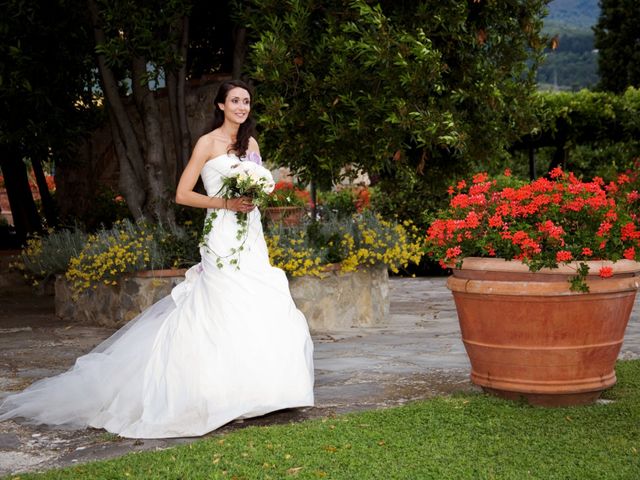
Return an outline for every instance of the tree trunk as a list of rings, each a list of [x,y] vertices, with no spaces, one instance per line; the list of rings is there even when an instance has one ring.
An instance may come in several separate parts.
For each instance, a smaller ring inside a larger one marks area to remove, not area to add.
[[[180,157],[181,163],[178,163],[176,171],[182,173],[189,160],[192,147],[191,138],[191,134],[188,123],[186,107],[186,71],[189,33],[189,19],[186,15],[182,20],[182,36],[179,47],[179,51],[182,62],[177,74],[177,106],[180,137]]]
[[[185,15],[180,21],[176,28],[180,39],[178,44],[174,45],[174,51],[176,55],[181,61],[178,67],[173,70],[167,71],[167,86],[170,116],[172,128],[174,145],[176,157],[175,182],[176,186],[181,175],[189,160],[191,148],[191,136],[188,124],[186,110],[186,60],[188,45],[189,19]]]
[[[183,169],[183,160],[181,157],[180,129],[178,116],[177,93],[178,89],[177,84],[178,84],[176,72],[169,69],[166,73],[166,86],[169,108],[169,112],[173,143],[175,154],[176,167],[175,174],[175,184],[177,185],[178,182]]]
[[[313,179],[310,182],[310,194],[312,206],[311,212],[312,216],[312,222],[316,223],[317,217],[317,192],[316,183]]]
[[[28,234],[42,231],[40,218],[30,189],[26,166],[19,156],[13,152],[3,149],[0,153],[0,167],[2,171],[18,240],[21,245],[25,242]]]
[[[112,70],[107,64],[105,56],[99,53],[97,57],[102,83],[102,87],[109,107],[112,132],[116,132],[120,142],[116,149],[121,168],[120,173],[120,182],[128,185],[133,183],[133,185],[122,192],[134,217],[139,218],[140,213],[138,196],[140,192],[145,192],[145,165],[142,147],[139,142],[132,123],[128,116],[124,105],[119,95],[118,84]],[[95,0],[87,0],[93,26],[96,45],[106,44],[106,37],[100,25],[99,12]]]
[[[57,215],[55,203],[49,191],[49,189],[43,169],[42,164],[39,158],[32,158],[31,160],[39,191],[45,217],[47,223],[47,227],[53,227],[57,226]]]
[[[240,27],[235,30],[235,38],[233,56],[232,79],[240,79],[244,65],[246,54],[246,49],[247,45],[246,38],[246,28]]]
[[[143,209],[146,198],[146,192],[140,185],[136,178],[136,174],[130,162],[116,122],[111,108],[108,108],[112,137],[114,146],[119,164],[119,189],[126,201],[128,207],[133,216],[137,220],[144,218]]]
[[[153,94],[144,80],[147,73],[146,69],[147,61],[142,57],[136,57],[132,63],[132,86],[134,99],[142,118],[146,143],[146,160],[145,164],[147,185],[149,186],[149,195],[145,210],[153,215],[156,220],[166,221],[170,224],[175,223],[169,200],[170,192],[166,171],[163,135],[159,109]]]

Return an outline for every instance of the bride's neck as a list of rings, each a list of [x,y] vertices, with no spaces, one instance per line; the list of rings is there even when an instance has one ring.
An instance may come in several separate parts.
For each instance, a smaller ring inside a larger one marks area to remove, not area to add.
[[[222,134],[230,139],[233,144],[236,141],[239,128],[239,125],[236,125],[225,123],[219,127],[219,129]]]

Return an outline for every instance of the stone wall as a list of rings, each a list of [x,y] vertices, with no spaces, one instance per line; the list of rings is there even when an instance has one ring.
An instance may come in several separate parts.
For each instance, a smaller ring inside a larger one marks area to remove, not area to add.
[[[297,307],[305,314],[310,330],[316,332],[348,329],[354,326],[370,326],[382,324],[387,321],[389,314],[389,284],[387,270],[383,265],[347,273],[327,272],[321,277],[297,277],[290,280],[290,290]],[[73,300],[69,282],[63,277],[57,277],[55,287],[55,309],[57,317],[79,323],[117,328],[125,324],[146,308],[170,293],[171,289],[184,279],[183,274],[176,276],[154,276],[151,271],[149,276],[129,276],[124,278],[115,286],[98,285],[97,289],[82,294],[77,300]]]
[[[99,285],[95,290],[91,290],[80,295],[78,299],[74,300],[70,283],[62,276],[57,276],[55,284],[55,314],[62,319],[89,325],[96,325],[114,328],[121,327],[151,305],[169,294],[174,286],[181,282],[184,278],[184,270],[179,270],[171,275],[163,273],[158,276],[128,276],[121,279],[116,286]]]
[[[322,278],[310,276],[298,277],[290,279],[290,288],[292,296],[298,308],[305,314],[311,331],[315,332],[346,329],[356,326],[371,326],[384,323],[389,317],[389,280],[386,266],[377,266],[346,273],[326,272]]]

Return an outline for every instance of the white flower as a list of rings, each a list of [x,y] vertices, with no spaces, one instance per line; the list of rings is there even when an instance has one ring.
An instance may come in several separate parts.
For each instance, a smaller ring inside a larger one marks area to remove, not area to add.
[[[236,176],[237,177],[239,181],[245,181],[248,177],[249,179],[249,175],[248,173],[244,171],[240,171]]]

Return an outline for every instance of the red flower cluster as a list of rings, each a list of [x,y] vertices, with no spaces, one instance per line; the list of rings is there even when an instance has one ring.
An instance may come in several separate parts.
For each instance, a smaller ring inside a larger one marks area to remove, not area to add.
[[[280,181],[275,184],[273,193],[269,196],[268,206],[312,206],[311,196],[307,190],[296,187],[291,181]]]
[[[507,259],[519,259],[528,264],[532,270],[575,261],[600,259],[617,260],[621,259],[640,260],[640,223],[639,212],[640,195],[635,187],[638,183],[637,174],[627,172],[607,185],[599,177],[587,183],[557,167],[550,172],[549,178],[543,178],[527,183],[513,178],[509,171],[495,180],[483,173],[475,175],[469,185],[463,180],[448,189],[451,196],[449,206],[430,226],[427,233],[426,252],[446,266],[460,262],[466,256],[497,256]],[[606,266],[599,272],[603,278],[612,274]]]
[[[368,188],[363,186],[364,187],[358,187],[355,189],[356,199],[355,204],[357,212],[361,212],[365,209],[370,208],[371,198],[370,192]]]

